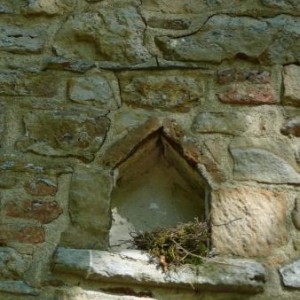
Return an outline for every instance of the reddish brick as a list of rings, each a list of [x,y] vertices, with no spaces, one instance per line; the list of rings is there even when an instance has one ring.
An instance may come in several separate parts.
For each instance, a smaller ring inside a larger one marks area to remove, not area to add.
[[[45,237],[45,233],[43,228],[39,226],[32,225],[10,224],[0,224],[0,243],[16,242],[27,243],[39,243],[44,242]]]
[[[18,202],[14,201],[9,203],[6,208],[6,215],[12,217],[16,217],[28,219],[35,219],[39,221],[44,224],[51,222],[55,219],[62,213],[62,209],[55,201],[51,202],[45,202],[34,200],[25,200],[27,201]]]
[[[44,196],[49,195],[53,196],[55,195],[57,191],[57,187],[55,184],[48,180],[42,179],[37,179],[39,180],[28,182],[27,181],[24,185],[24,190],[25,188],[26,192],[32,195],[39,196]]]
[[[226,92],[218,95],[221,102],[225,103],[234,104],[248,104],[252,105],[257,104],[257,105],[262,104],[271,104],[275,103],[275,94],[273,88],[269,85],[264,85],[234,85]]]

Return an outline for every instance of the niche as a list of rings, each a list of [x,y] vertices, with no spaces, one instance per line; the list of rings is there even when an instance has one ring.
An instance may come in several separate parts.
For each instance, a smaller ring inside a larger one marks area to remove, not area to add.
[[[209,204],[209,186],[199,170],[188,160],[170,138],[164,134],[163,127],[143,139],[141,143],[135,147],[133,151],[114,169],[117,174],[116,185],[112,193],[111,204],[112,223],[109,235],[110,250],[118,252],[133,247],[132,240],[132,235],[138,233],[155,230],[155,229],[171,227],[177,224],[192,221],[196,218],[200,221],[206,220],[208,216]]]

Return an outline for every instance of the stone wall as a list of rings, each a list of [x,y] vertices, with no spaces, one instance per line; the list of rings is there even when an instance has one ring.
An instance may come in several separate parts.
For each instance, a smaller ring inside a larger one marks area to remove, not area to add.
[[[300,299],[300,87],[300,5],[298,0],[186,0],[14,0],[0,0],[0,170],[0,299],[44,300],[77,299],[139,300],[144,298],[170,300],[182,299],[225,300]],[[155,156],[161,150],[174,167],[203,193],[212,233],[211,248],[213,257],[196,270],[188,267],[166,274],[140,257],[134,257],[111,253],[109,249],[109,233],[111,226],[111,194],[120,180],[125,178],[131,182],[151,165]],[[156,148],[158,139],[162,148]]]

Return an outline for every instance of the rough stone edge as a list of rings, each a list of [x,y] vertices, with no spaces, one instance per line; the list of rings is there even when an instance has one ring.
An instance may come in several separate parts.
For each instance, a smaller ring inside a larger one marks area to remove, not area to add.
[[[253,260],[245,259],[221,259],[217,262],[205,262],[199,266],[186,266],[164,274],[154,263],[150,263],[149,260],[143,259],[120,253],[113,253],[105,251],[68,249],[66,248],[58,248],[53,258],[53,271],[77,275],[87,280],[91,280],[122,283],[125,284],[131,283],[140,285],[159,286],[166,288],[176,288],[194,290],[196,289],[209,291],[258,293],[263,292],[266,279],[266,272],[263,266],[259,263]]]

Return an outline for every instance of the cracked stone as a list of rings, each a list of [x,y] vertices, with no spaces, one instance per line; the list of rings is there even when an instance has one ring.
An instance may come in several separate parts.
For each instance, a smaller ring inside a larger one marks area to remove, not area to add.
[[[300,260],[298,260],[281,268],[280,269],[279,271],[282,277],[283,284],[287,287],[300,289]]]

